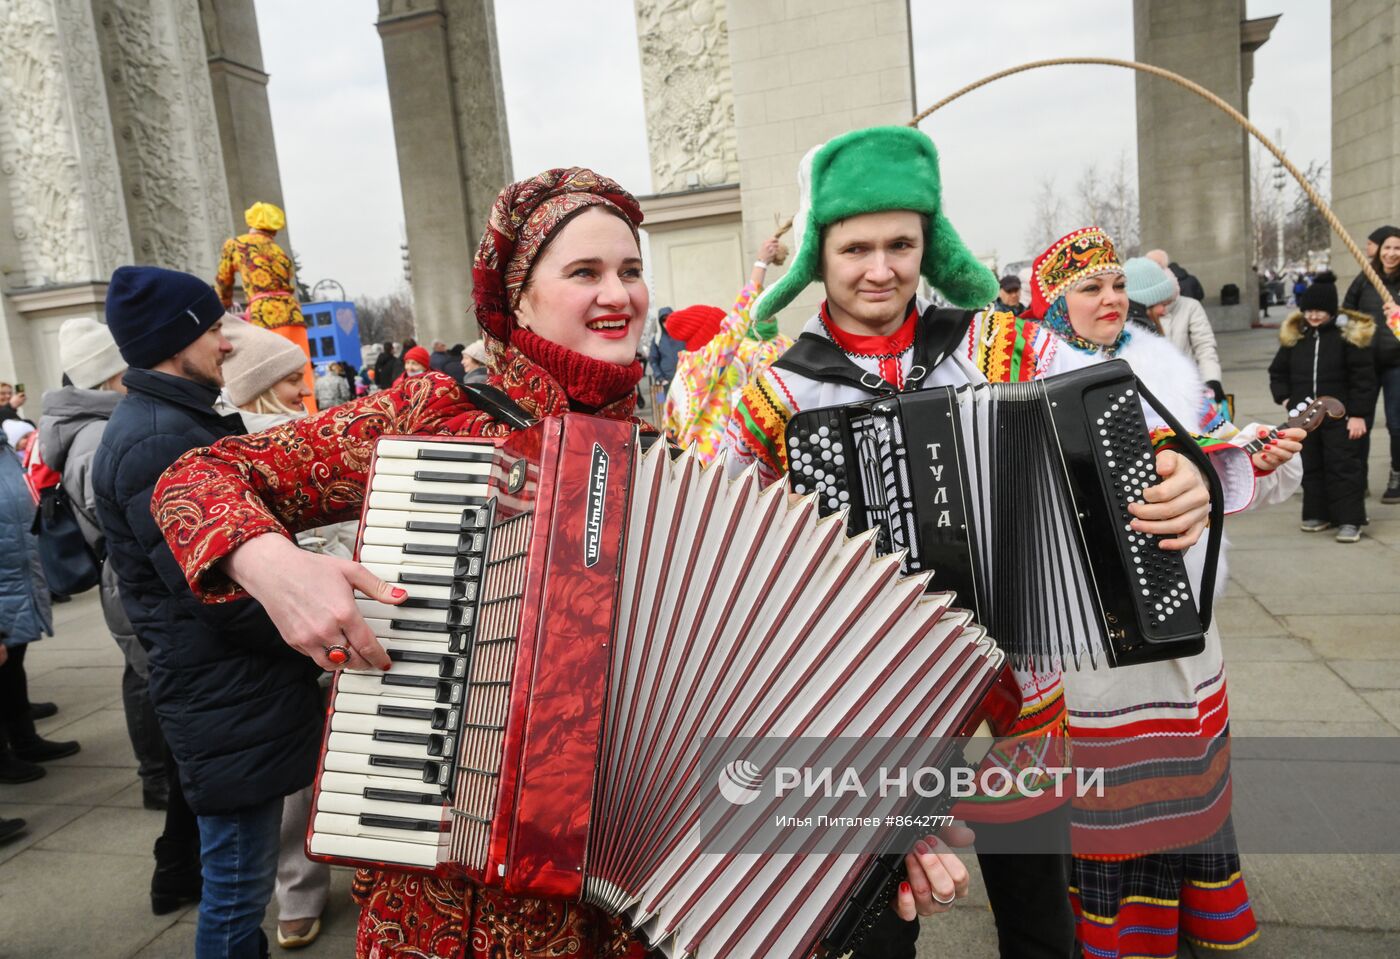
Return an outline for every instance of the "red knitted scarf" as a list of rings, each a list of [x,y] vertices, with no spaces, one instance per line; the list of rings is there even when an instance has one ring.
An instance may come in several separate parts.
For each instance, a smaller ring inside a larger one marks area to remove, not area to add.
[[[511,332],[511,344],[558,382],[569,399],[571,406],[582,411],[592,412],[631,395],[642,377],[643,369],[639,361],[624,366],[591,358],[543,338],[528,330],[517,328]]]

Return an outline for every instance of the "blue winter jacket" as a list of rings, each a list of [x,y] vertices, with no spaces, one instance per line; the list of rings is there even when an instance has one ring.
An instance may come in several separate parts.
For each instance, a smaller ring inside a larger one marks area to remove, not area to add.
[[[0,636],[6,646],[15,646],[40,639],[44,635],[52,635],[52,620],[49,592],[37,552],[37,544],[32,528],[36,507],[25,481],[23,467],[4,434],[0,431]]]
[[[260,605],[250,600],[213,605],[195,599],[150,511],[153,489],[162,472],[184,452],[245,431],[240,417],[215,413],[216,390],[182,378],[148,370],[132,369],[122,379],[129,392],[109,419],[92,467],[98,514],[106,538],[109,563],[115,564],[122,601],[138,639],[149,654],[151,699],[177,764],[188,801],[197,814],[226,814],[295,792],[312,782],[319,748],[323,715],[315,664],[286,645]]]

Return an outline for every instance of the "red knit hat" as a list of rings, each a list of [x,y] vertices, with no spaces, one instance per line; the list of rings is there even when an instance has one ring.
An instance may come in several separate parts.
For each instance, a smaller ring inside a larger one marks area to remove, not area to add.
[[[665,329],[672,337],[684,341],[686,351],[695,351],[704,347],[719,331],[726,314],[725,310],[709,305],[699,304],[671,312],[665,319]]]
[[[431,368],[431,360],[430,355],[424,346],[415,346],[404,354],[403,359],[406,362],[411,360],[420,363],[426,371]]]

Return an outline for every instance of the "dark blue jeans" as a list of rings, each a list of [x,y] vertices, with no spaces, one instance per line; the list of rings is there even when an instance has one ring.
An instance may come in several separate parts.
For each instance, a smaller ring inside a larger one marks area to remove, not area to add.
[[[1400,365],[1378,371],[1379,384],[1383,394],[1382,401],[1390,443],[1390,470],[1400,470]]]
[[[260,926],[274,891],[283,800],[279,798],[232,814],[198,817],[201,844],[203,887],[196,936],[196,959],[261,959],[268,955],[268,943]]]

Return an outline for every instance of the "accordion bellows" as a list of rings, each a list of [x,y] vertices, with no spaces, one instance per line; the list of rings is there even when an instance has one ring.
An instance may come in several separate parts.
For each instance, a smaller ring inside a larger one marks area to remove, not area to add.
[[[810,954],[854,895],[868,895],[876,856],[854,852],[754,856],[707,842],[720,789],[705,761],[707,743],[739,737],[951,737],[967,732],[1004,662],[999,649],[947,593],[926,593],[927,576],[902,576],[899,556],[877,556],[871,534],[847,538],[843,516],[820,517],[813,497],[792,497],[782,483],[762,490],[753,471],[730,480],[721,461],[704,468],[688,453],[671,460],[661,443],[644,452],[629,425],[570,414],[497,442],[416,441],[387,449],[432,460],[432,447],[492,452],[489,481],[470,471],[471,503],[460,504],[463,554],[420,567],[412,530],[449,517],[443,461],[426,462],[421,476],[428,500],[395,504],[405,528],[400,576],[413,603],[417,578],[448,575],[465,580],[445,631],[422,634],[442,642],[441,683],[416,687],[438,728],[427,730],[420,768],[409,767],[400,751],[377,763],[373,732],[363,738],[365,776],[333,775],[342,762],[328,744],[307,844],[317,859],[460,874],[519,895],[578,897],[628,921],[649,944],[671,956],[800,956]],[[380,798],[396,793],[439,829],[397,827]],[[391,654],[414,633],[411,608],[394,608],[382,641]],[[355,687],[361,716],[368,677],[342,672],[331,701],[333,730],[340,687]],[[396,663],[378,681],[387,702],[401,699]],[[387,458],[383,440],[371,473],[371,490],[382,456],[398,478],[415,474]],[[352,814],[361,794],[375,797],[370,816]],[[382,508],[374,522],[394,521]]]

